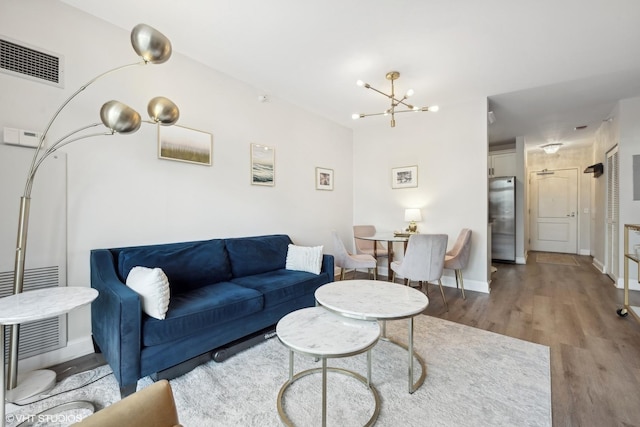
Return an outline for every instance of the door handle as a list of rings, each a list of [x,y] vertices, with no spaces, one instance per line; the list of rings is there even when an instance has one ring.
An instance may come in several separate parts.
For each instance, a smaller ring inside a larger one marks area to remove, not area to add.
[[[570,217],[575,217],[575,212],[571,212],[571,214],[568,214],[565,216]]]

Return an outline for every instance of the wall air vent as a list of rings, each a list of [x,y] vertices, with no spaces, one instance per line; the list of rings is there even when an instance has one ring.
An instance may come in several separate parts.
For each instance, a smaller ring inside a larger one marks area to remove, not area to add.
[[[31,46],[0,36],[0,72],[6,74],[31,80],[63,88],[64,56]]]

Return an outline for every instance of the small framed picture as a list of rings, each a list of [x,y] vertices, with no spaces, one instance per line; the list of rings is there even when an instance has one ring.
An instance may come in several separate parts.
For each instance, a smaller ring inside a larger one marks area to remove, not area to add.
[[[256,144],[251,144],[251,185],[271,186],[275,186],[275,149],[272,147]]]
[[[162,126],[158,125],[158,158],[193,163],[212,166],[213,137],[211,133],[201,131],[177,125],[169,126]]]
[[[320,167],[316,167],[316,190],[334,190],[334,173],[333,169],[322,168]]]
[[[407,166],[405,167],[392,168],[392,173],[391,182],[393,190],[394,189],[416,187],[418,186],[418,166]]]

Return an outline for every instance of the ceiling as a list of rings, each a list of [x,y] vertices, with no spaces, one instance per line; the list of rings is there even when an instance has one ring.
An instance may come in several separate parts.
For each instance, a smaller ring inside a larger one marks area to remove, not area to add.
[[[356,86],[356,80],[361,79],[384,92],[389,92],[388,71],[397,70],[402,74],[396,82],[396,92],[402,94],[411,87],[415,92],[410,103],[421,106],[439,105],[440,109],[486,96],[497,120],[489,128],[489,143],[511,141],[517,136],[525,136],[528,144],[539,145],[555,139],[567,144],[584,142],[611,113],[618,99],[640,96],[640,56],[637,49],[640,36],[640,1],[634,0],[483,0],[321,0],[186,0],[179,3],[167,0],[61,0],[66,3],[128,30],[142,22],[153,26],[171,39],[174,50],[255,87],[258,94],[285,100],[355,130],[383,117],[373,117],[352,121],[351,114],[381,112],[389,107],[389,101],[380,95]],[[589,125],[584,131],[573,131],[579,125]],[[431,113],[424,112],[422,120],[430,120]],[[396,117],[399,127],[406,115]]]

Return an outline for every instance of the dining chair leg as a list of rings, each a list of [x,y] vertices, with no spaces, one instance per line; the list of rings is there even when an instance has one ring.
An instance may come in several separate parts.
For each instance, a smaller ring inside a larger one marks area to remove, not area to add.
[[[456,270],[457,275],[459,275],[460,285],[463,298],[464,299],[466,299],[464,288],[464,285],[462,271],[460,270]]]
[[[377,267],[373,269],[373,276],[374,280],[377,280]]]
[[[448,312],[448,306],[444,292],[443,287],[443,286],[440,279],[438,279],[438,282],[440,289],[444,304]]]
[[[404,284],[405,286],[409,286],[410,284],[410,282],[408,278],[405,278],[404,280]]]
[[[344,268],[341,268],[340,277],[341,282],[343,279],[344,281],[345,273]]]

